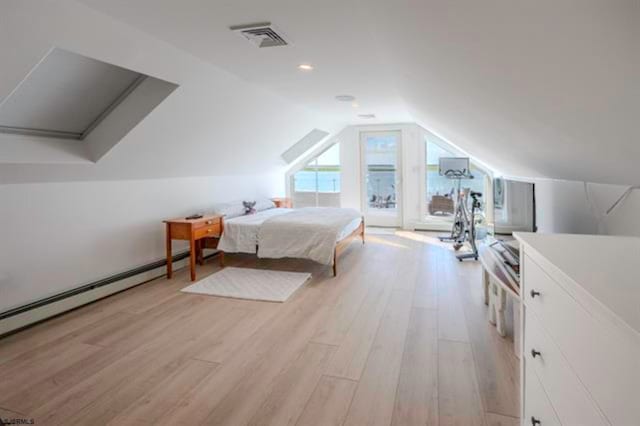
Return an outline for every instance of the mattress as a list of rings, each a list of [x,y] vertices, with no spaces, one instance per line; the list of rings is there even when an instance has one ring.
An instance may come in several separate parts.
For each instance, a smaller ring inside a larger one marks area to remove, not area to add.
[[[218,246],[221,251],[232,253],[244,253],[257,254],[258,236],[260,227],[264,221],[271,217],[288,213],[293,210],[286,208],[275,208],[262,211],[255,214],[242,216],[224,220],[224,230]],[[341,240],[347,237],[358,228],[361,222],[361,218],[357,218],[343,228],[336,242]]]
[[[257,254],[258,232],[261,225],[265,220],[273,216],[285,214],[293,209],[281,208],[274,208],[261,211],[255,214],[246,215],[224,220],[224,230],[217,248],[225,252],[236,253],[244,253]]]

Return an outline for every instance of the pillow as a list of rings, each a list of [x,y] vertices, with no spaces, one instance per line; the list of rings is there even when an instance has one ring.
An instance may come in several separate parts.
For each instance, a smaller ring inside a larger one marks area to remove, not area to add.
[[[254,207],[257,212],[258,212],[274,208],[276,207],[274,202],[271,200],[267,198],[260,198],[256,200],[256,203]]]
[[[227,218],[231,218],[245,215],[245,207],[242,200],[223,203],[218,203],[213,206],[213,214],[221,215]],[[275,204],[269,198],[256,198],[254,209],[258,212],[270,209],[275,208]]]
[[[244,214],[246,215],[255,214],[256,212],[255,205],[256,207],[256,201],[244,201],[242,202],[244,209]]]
[[[245,209],[242,202],[238,202],[226,203],[218,203],[213,206],[213,214],[221,215],[227,218],[231,218],[241,216],[245,214]]]

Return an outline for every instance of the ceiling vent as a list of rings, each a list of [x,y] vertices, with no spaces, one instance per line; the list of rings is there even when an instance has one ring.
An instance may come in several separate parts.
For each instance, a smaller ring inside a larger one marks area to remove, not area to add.
[[[264,22],[260,23],[256,23],[252,24],[231,26],[231,30],[238,33],[255,45],[259,48],[282,46],[290,44],[285,38],[282,33],[278,30],[269,22]]]

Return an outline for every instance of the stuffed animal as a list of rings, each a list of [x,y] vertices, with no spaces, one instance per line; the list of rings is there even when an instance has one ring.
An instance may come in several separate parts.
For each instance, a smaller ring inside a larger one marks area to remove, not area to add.
[[[249,202],[247,201],[243,201],[243,205],[245,210],[245,215],[255,214],[256,213],[255,204],[256,206],[256,201]]]

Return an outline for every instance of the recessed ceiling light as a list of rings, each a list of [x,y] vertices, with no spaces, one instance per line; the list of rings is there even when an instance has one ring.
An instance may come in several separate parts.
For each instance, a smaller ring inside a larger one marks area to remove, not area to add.
[[[374,119],[376,117],[375,114],[358,114],[358,117],[362,119]]]
[[[351,102],[355,101],[355,97],[351,95],[339,95],[334,98],[337,100],[343,102]]]
[[[359,106],[360,105],[356,102],[354,102],[350,105],[354,108],[358,108]]]
[[[298,69],[305,71],[310,71],[314,69],[314,67],[310,64],[305,64],[307,63],[298,65]]]

